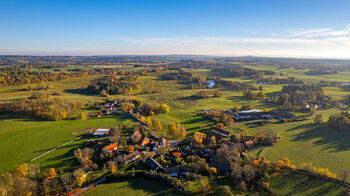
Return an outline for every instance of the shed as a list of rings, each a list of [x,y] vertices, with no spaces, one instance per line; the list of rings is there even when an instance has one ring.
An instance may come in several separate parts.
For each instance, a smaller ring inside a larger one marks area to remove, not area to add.
[[[99,137],[108,135],[110,131],[110,129],[97,129],[93,134],[94,137]]]

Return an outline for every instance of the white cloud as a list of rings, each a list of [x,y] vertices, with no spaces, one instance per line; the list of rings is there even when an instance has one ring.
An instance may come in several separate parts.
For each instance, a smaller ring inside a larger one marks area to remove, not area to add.
[[[348,35],[350,34],[350,24],[347,24],[344,29],[325,28],[313,29],[289,30],[287,36],[294,37],[303,37],[307,38],[320,37],[339,36],[343,36]]]

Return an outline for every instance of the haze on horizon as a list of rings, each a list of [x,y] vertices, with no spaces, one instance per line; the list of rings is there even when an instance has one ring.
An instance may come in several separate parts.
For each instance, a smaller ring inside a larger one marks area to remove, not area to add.
[[[137,55],[193,54],[200,55],[239,56],[244,55],[282,57],[341,58],[350,58],[350,1],[344,0],[329,1],[325,0],[291,0],[283,1],[273,0],[269,1],[249,0],[245,1],[213,0],[172,0],[168,1],[150,0],[114,1],[110,0],[100,1],[77,0],[73,1],[15,0],[0,0],[0,55]]]

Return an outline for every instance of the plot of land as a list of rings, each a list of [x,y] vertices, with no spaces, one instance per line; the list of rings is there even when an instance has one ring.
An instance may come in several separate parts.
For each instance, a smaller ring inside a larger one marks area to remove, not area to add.
[[[136,179],[131,179],[126,181],[122,181],[113,183],[103,184],[100,185],[82,195],[87,196],[127,196],[160,195],[158,196],[165,195],[182,195],[173,188],[167,187],[161,184],[145,178],[134,178]]]

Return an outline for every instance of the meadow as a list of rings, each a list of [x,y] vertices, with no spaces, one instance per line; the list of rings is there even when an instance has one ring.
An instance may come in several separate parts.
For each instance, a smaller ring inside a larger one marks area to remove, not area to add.
[[[241,128],[252,134],[257,130],[264,130],[269,129],[278,131],[283,138],[281,142],[273,146],[255,148],[248,153],[252,156],[263,155],[268,159],[274,161],[287,157],[291,160],[292,164],[299,165],[306,162],[312,162],[316,167],[327,168],[339,176],[341,170],[349,169],[350,161],[350,134],[327,128],[326,123],[315,125],[312,120],[306,120],[281,124],[273,123],[256,128],[250,128],[244,124],[240,124],[227,130],[234,132],[234,128]],[[112,127],[127,120],[124,116],[115,115],[98,118],[91,118],[86,121],[77,120],[77,115],[61,121],[39,121],[9,114],[0,114],[0,173],[10,170],[17,164],[29,161],[33,158],[45,152],[66,142],[77,138],[81,134],[72,134],[78,130],[85,128],[105,128]],[[252,104],[255,109],[275,109],[275,105],[266,105],[261,100],[244,98],[241,91],[236,91],[221,89],[205,89],[211,95],[217,90],[222,93],[222,97],[211,97],[203,99],[196,99],[190,96],[197,94],[201,89],[190,89],[190,83],[186,81],[164,80],[162,74],[174,72],[170,70],[166,72],[153,72],[141,77],[138,81],[139,88],[131,93],[145,102],[157,104],[164,103],[170,105],[170,112],[151,117],[160,120],[163,126],[163,130],[157,134],[166,136],[166,128],[170,122],[180,122],[187,130],[188,135],[200,130],[200,125],[212,126],[214,122],[194,112],[204,109],[215,108],[228,109],[246,104]],[[104,79],[105,75],[97,75],[84,78],[76,78],[68,80],[50,82],[46,83],[53,87],[47,93],[59,92],[60,95],[54,95],[51,97],[58,97],[64,100],[86,103],[90,101],[105,100],[101,96],[87,93],[85,89],[91,83]],[[71,169],[75,164],[73,152],[83,140],[77,140],[34,161],[42,166],[43,170],[53,167],[58,171]],[[143,190],[145,187],[138,188],[129,181],[101,185],[86,195],[98,195],[105,191],[112,194],[116,192],[122,194],[127,193],[133,190],[132,194],[139,195],[148,194],[155,195],[163,193],[170,193],[168,188],[160,190]],[[302,74],[306,70],[278,69],[274,67],[260,67],[256,69],[267,69],[285,73],[298,78],[316,82],[324,78],[330,81],[347,81],[348,73],[341,73],[328,76],[313,76]],[[0,88],[0,103],[29,96],[35,91],[21,91],[27,85]],[[318,182],[314,185],[310,185],[311,189],[300,188],[300,195],[319,193],[323,190],[334,189],[334,193],[338,193],[333,185],[319,185],[325,188],[317,188]],[[325,93],[336,98],[341,98],[348,95],[349,89],[340,87],[325,87]],[[283,85],[262,85],[267,96],[278,96]],[[288,195],[299,184],[292,184],[283,188],[276,189],[277,193]],[[280,187],[281,178],[288,183],[293,180],[288,180],[290,176],[272,178],[271,187]],[[319,110],[325,122],[330,115],[340,111],[335,109]],[[227,80],[236,81],[247,83],[252,82],[246,78],[223,78]],[[164,90],[164,93],[141,94],[145,90]],[[208,69],[191,70],[197,74],[208,75]],[[120,99],[131,95],[113,95],[112,99]],[[306,176],[295,176],[305,182],[309,180]],[[302,113],[294,113],[299,116],[306,115]]]
[[[157,182],[144,178],[135,178],[127,180],[112,183],[114,182],[99,185],[93,189],[81,195],[84,196],[125,196],[134,196],[163,195],[167,195],[171,196],[178,195],[182,195],[173,188],[165,186]]]

